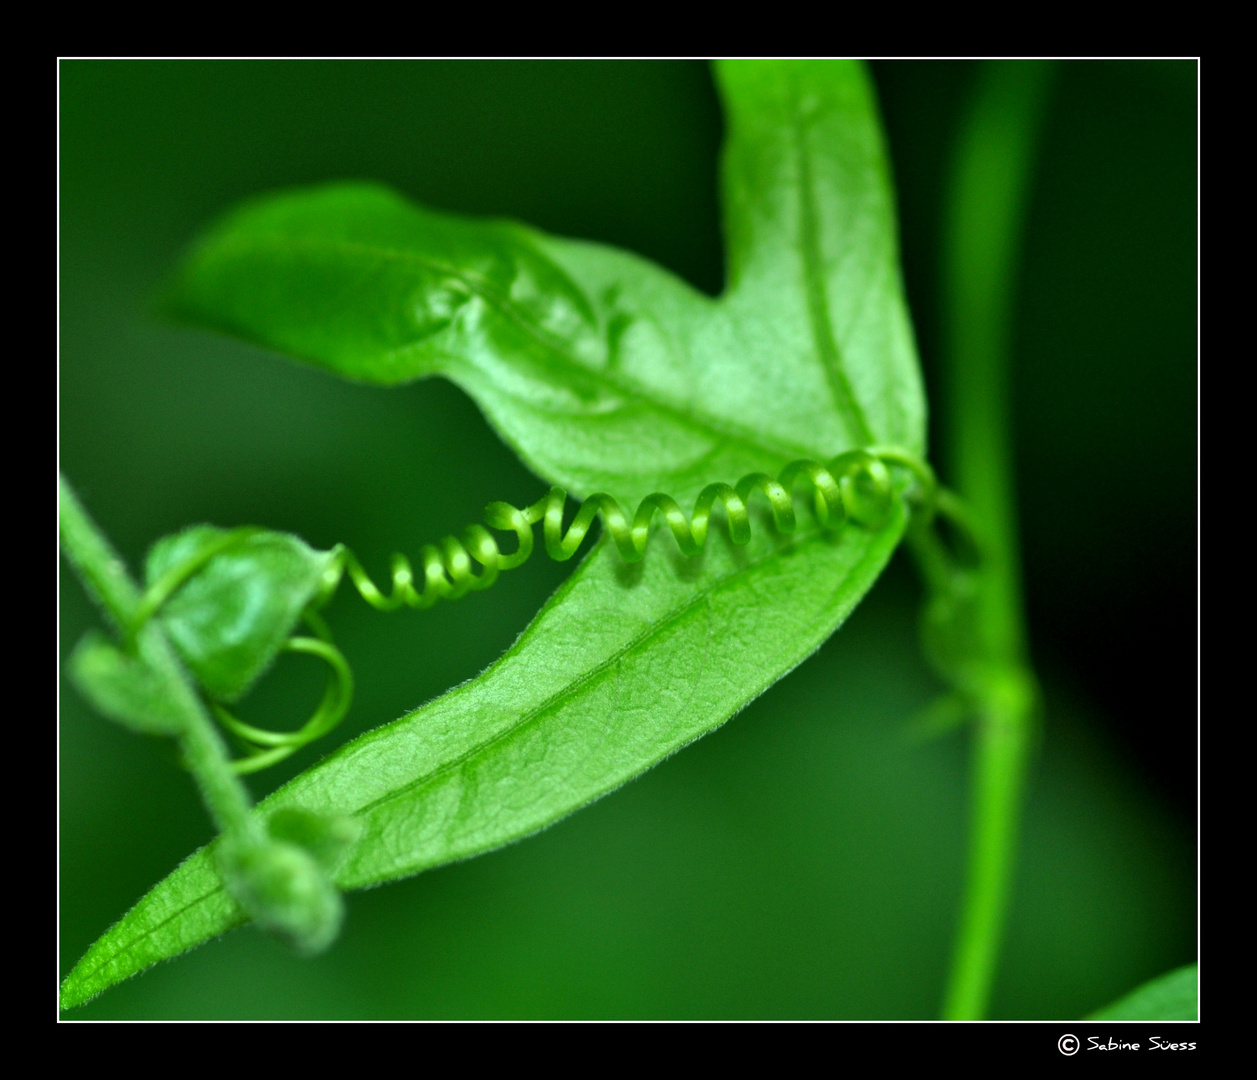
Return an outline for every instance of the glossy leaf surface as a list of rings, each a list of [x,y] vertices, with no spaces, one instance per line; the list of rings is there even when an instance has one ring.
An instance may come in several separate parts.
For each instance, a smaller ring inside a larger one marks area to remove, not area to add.
[[[196,248],[171,297],[171,310],[184,319],[231,332],[355,379],[388,384],[439,374],[454,380],[474,398],[498,431],[540,475],[582,496],[603,489],[632,502],[657,489],[689,499],[709,482],[876,443],[898,444],[919,453],[924,444],[924,405],[899,279],[887,165],[866,77],[854,64],[727,64],[718,69],[731,123],[725,158],[726,231],[730,239],[730,288],[716,301],[635,255],[597,245],[553,238],[511,222],[470,220],[419,208],[383,187],[357,184],[299,190],[257,200],[226,217]]]

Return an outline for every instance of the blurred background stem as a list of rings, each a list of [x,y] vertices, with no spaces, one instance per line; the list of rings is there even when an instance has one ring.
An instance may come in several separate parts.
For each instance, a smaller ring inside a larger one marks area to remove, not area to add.
[[[1013,474],[1009,364],[1014,292],[1029,185],[1052,69],[1046,61],[992,62],[981,76],[957,146],[944,225],[944,402],[951,439],[947,476],[969,506],[982,553],[976,598],[974,703],[977,715],[972,781],[970,837],[964,901],[943,1012],[945,1019],[981,1019],[989,1000],[1008,905],[1037,697],[1027,657]]]

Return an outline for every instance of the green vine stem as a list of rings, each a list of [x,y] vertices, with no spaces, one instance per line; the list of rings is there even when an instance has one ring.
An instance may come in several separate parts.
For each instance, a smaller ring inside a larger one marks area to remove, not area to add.
[[[59,520],[61,548],[88,590],[123,639],[131,639],[163,681],[168,701],[177,704],[181,722],[179,740],[187,766],[198,782],[206,808],[224,836],[261,843],[265,838],[260,824],[253,816],[250,796],[232,769],[224,743],[168,643],[155,624],[144,618],[144,599],[118,554],[89,516],[63,476],[59,478]]]
[[[205,804],[221,835],[216,844],[218,866],[230,895],[264,928],[286,939],[301,952],[319,952],[335,939],[343,916],[342,900],[316,855],[299,842],[291,842],[253,813],[253,802],[228,757],[227,749],[196,689],[159,625],[150,617],[173,587],[159,581],[158,600],[143,596],[106,537],[93,522],[63,477],[59,477],[59,532],[63,552],[115,630],[135,670],[143,670],[148,703],[157,705],[164,733],[177,737],[185,764],[196,780]],[[306,832],[334,833],[339,822],[313,820],[303,823]],[[217,544],[204,562],[227,544]]]
[[[968,506],[982,556],[973,573],[970,655],[961,687],[976,715],[970,842],[964,902],[943,1013],[946,1019],[981,1019],[987,1010],[1009,898],[1026,774],[1038,705],[1036,684],[1027,660],[1014,498],[1008,365],[1013,292],[1030,174],[1052,71],[1045,61],[994,62],[985,69],[955,156],[945,237],[946,401],[952,480]]]

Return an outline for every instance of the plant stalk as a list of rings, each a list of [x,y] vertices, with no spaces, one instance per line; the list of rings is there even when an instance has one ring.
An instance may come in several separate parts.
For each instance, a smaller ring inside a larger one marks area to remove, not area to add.
[[[223,835],[260,843],[264,838],[261,828],[251,814],[252,802],[248,792],[231,767],[226,747],[200,699],[161,630],[150,621],[135,633],[136,620],[141,610],[142,596],[121,558],[84,509],[64,477],[59,477],[59,529],[62,549],[84,585],[124,641],[135,637],[135,644],[149,664],[167,680],[170,700],[178,703],[184,718],[179,740],[186,764],[197,782],[207,809]]]
[[[1051,76],[1051,64],[1039,61],[1007,61],[987,65],[959,142],[952,177],[944,243],[947,330],[945,365],[950,477],[968,506],[981,549],[975,604],[974,680],[968,689],[976,712],[970,839],[964,901],[943,1012],[944,1019],[981,1019],[987,1011],[1009,900],[1027,769],[1035,726],[1037,694],[1028,661],[1019,559],[1012,454],[1009,362],[1014,291],[1030,176]]]

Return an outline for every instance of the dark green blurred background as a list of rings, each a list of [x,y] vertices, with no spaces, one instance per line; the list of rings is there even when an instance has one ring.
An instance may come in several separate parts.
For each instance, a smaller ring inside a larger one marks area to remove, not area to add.
[[[219,211],[260,190],[337,178],[377,178],[436,208],[516,217],[549,230],[630,247],[715,293],[722,279],[716,183],[721,121],[711,78],[703,64],[591,62],[66,62],[61,67],[61,466],[134,568],[153,539],[194,522],[255,523],[353,547],[373,566],[475,520],[490,499],[529,500],[542,490],[457,390],[437,381],[394,390],[360,388],[230,341],[164,325],[151,314],[154,295],[185,244]],[[302,962],[254,931],[240,931],[111,991],[73,1017],[933,1017],[938,1007],[958,901],[964,843],[966,744],[961,735],[919,746],[906,737],[907,722],[937,689],[918,656],[911,568],[898,562],[845,628],[820,653],[713,736],[543,835],[489,856],[350,898],[346,934],[326,957]],[[1048,697],[1048,726],[1033,777],[1013,917],[993,1008],[997,1017],[1078,1017],[1149,977],[1195,958],[1196,70],[1194,63],[1068,63],[1059,71],[1033,196],[1017,325],[1018,465],[1032,642]],[[64,681],[61,689],[60,952],[63,975],[103,930],[212,832],[191,784],[167,752],[90,714]],[[346,737],[387,721],[481,671],[511,642],[567,571],[539,558],[485,594],[427,612],[379,616],[346,591],[330,612],[360,689],[343,734],[250,781],[260,797]],[[899,188],[906,278],[928,380],[937,358],[938,239],[948,152],[977,69],[972,63],[885,62],[874,66]],[[244,706],[245,718],[298,722],[319,695],[319,668],[288,658]],[[76,582],[62,572],[62,656],[95,619]]]

